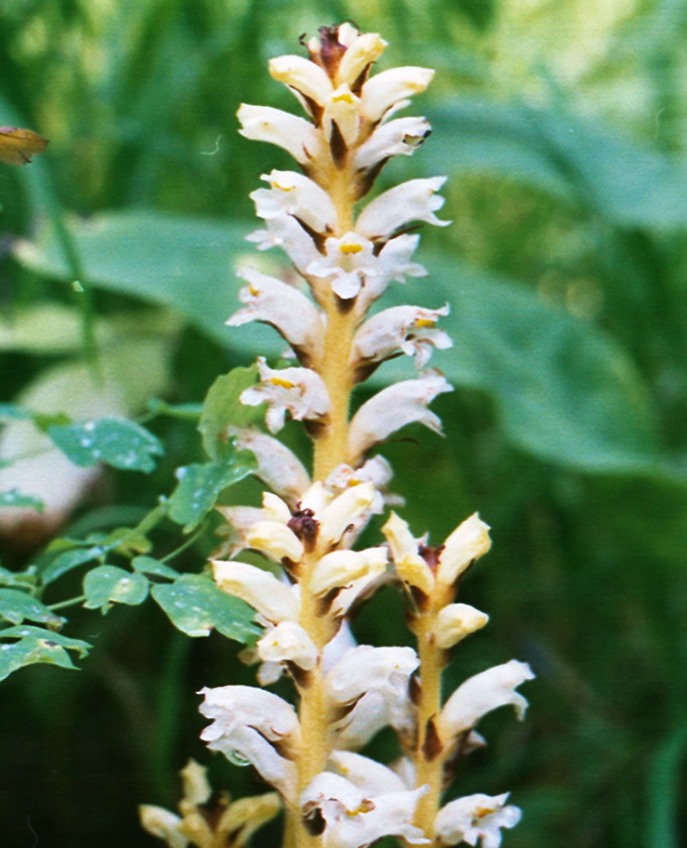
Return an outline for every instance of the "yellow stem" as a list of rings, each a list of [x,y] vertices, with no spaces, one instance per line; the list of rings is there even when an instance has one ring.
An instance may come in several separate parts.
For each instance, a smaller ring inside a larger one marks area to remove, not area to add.
[[[436,646],[432,633],[435,629],[436,611],[430,610],[425,613],[419,613],[412,626],[418,640],[418,651],[420,662],[421,691],[418,707],[418,739],[414,757],[416,773],[416,786],[428,785],[429,789],[419,800],[416,811],[415,823],[433,843],[434,833],[434,824],[440,805],[442,791],[444,759],[440,751],[436,749],[431,732],[432,722],[438,717],[442,704],[442,673],[446,663],[446,652]]]

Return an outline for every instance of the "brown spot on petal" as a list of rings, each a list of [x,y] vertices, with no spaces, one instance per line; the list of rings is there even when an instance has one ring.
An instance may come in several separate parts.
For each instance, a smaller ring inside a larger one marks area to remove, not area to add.
[[[341,168],[345,165],[348,151],[348,147],[337,123],[333,120],[332,124],[329,142],[333,161],[338,168]]]
[[[303,544],[307,552],[311,552],[315,546],[319,529],[319,524],[312,509],[307,508],[305,509],[297,509],[293,514],[287,525]]]
[[[315,836],[319,836],[326,830],[326,822],[320,809],[321,808],[316,808],[306,814],[303,818],[303,825],[310,835]]]

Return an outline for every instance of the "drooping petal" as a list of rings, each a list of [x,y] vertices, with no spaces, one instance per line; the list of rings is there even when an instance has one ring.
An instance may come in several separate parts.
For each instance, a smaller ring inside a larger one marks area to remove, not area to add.
[[[356,150],[353,160],[355,166],[358,171],[365,171],[373,168],[391,157],[399,155],[412,155],[419,146],[424,142],[431,132],[430,124],[426,119],[418,117],[409,117],[396,119],[380,125],[364,143]]]
[[[435,832],[442,846],[453,846],[463,842],[473,846],[479,845],[483,848],[498,848],[501,844],[501,828],[511,829],[520,821],[521,812],[518,807],[506,804],[510,793],[492,796],[479,793],[454,800],[443,807],[438,814],[435,823]]]
[[[202,731],[201,736],[211,750],[221,751],[232,761],[252,764],[263,778],[288,798],[293,798],[297,777],[295,764],[291,760],[291,750],[297,745],[299,737],[298,719],[294,707],[273,693],[251,687],[235,685],[216,688],[205,688],[201,690],[204,700],[199,709],[202,715],[212,720],[211,724]]]
[[[321,143],[315,128],[309,121],[276,108],[245,104],[241,104],[237,116],[241,124],[240,134],[249,139],[271,143],[284,149],[302,165],[307,165],[320,151]]]
[[[239,298],[246,306],[237,312],[225,323],[229,326],[237,326],[254,321],[266,323],[274,327],[291,346],[301,360],[307,363],[320,358],[322,352],[324,332],[324,322],[321,313],[306,295],[278,279],[262,273],[253,268],[243,267],[236,271],[237,275],[248,282],[248,286],[242,288],[239,293]]]
[[[398,836],[410,844],[425,844],[429,842],[420,829],[411,824],[418,799],[426,790],[426,786],[419,789],[384,793],[369,796],[350,781],[339,775],[328,772],[322,772],[314,778],[300,797],[304,817],[324,821],[322,840],[324,848],[362,848],[385,836]]]
[[[164,840],[169,848],[187,848],[189,841],[179,830],[182,820],[179,816],[161,807],[153,805],[139,805],[139,812],[140,823],[144,830],[150,834]]]
[[[256,476],[291,505],[298,501],[310,484],[310,480],[307,470],[293,452],[277,439],[267,435],[254,428],[238,428],[230,427],[227,432],[234,437],[237,448],[252,451],[257,461]]]
[[[364,453],[407,424],[418,422],[436,432],[441,434],[441,420],[428,409],[428,404],[441,393],[452,391],[452,387],[444,377],[438,374],[431,373],[417,379],[400,382],[383,389],[361,406],[352,419],[349,431],[349,458],[355,465]]]
[[[326,72],[319,66],[310,60],[298,55],[283,55],[270,60],[268,64],[269,72],[274,79],[285,84],[299,93],[306,99],[323,106],[332,90],[332,83]]]
[[[491,546],[491,541],[489,535],[489,526],[479,518],[479,514],[475,513],[459,525],[447,538],[440,556],[439,564],[437,570],[437,581],[450,587],[472,562],[488,552]]]
[[[293,663],[303,670],[308,671],[314,668],[318,659],[318,653],[317,648],[308,634],[299,624],[293,621],[282,621],[274,627],[268,629],[264,636],[257,642],[257,648],[260,659],[268,663]]]
[[[370,758],[351,751],[335,751],[331,754],[329,762],[331,767],[340,775],[345,778],[365,793],[369,795],[375,795],[403,791],[408,788],[398,774],[390,768]]]
[[[433,69],[410,66],[404,66],[386,70],[378,73],[369,78],[363,86],[361,98],[361,111],[366,120],[374,124],[381,120],[387,115],[388,111],[409,98],[426,90],[430,83],[435,73]]]
[[[415,364],[419,371],[426,365],[434,348],[445,349],[452,346],[452,341],[446,333],[436,328],[436,324],[439,318],[448,314],[448,306],[435,310],[419,307],[405,305],[390,308],[377,313],[365,322],[354,337],[352,352],[352,367],[363,370],[372,363],[381,362],[401,352],[415,357]]]
[[[452,603],[442,608],[437,617],[437,628],[434,635],[437,646],[446,649],[451,648],[466,636],[485,626],[489,619],[488,615],[467,604],[459,603]]]
[[[276,247],[283,249],[298,271],[303,274],[310,263],[320,258],[321,254],[317,248],[312,238],[294,216],[287,214],[282,214],[266,219],[267,229],[257,230],[247,236],[247,240],[253,242],[257,245],[258,250],[266,250]]]
[[[446,181],[447,177],[435,177],[407,181],[383,193],[368,203],[359,215],[355,225],[355,231],[372,240],[389,237],[397,230],[415,221],[421,221],[438,226],[448,226],[451,222],[440,220],[433,213],[444,205],[444,198],[436,194]]]
[[[212,561],[214,579],[220,589],[243,600],[258,611],[264,620],[275,624],[284,621],[296,621],[299,613],[299,603],[297,597],[289,586],[279,580],[272,574],[258,567],[239,562],[225,561]]]
[[[395,569],[400,579],[409,586],[415,587],[427,596],[431,595],[434,585],[434,576],[432,570],[418,551],[418,543],[412,534],[407,523],[396,514],[392,512],[382,530],[390,547]]]
[[[289,214],[299,219],[315,232],[324,233],[333,231],[336,226],[336,210],[328,193],[312,180],[301,174],[291,171],[274,170],[260,178],[270,183],[271,189],[259,189],[251,193],[250,197],[254,200],[258,216],[265,219],[271,219],[281,214]]]
[[[311,579],[311,589],[317,595],[323,595],[335,588],[342,588],[364,577],[376,577],[384,572],[387,562],[387,555],[384,547],[373,547],[361,551],[341,550],[333,551],[320,558],[313,571]]]
[[[390,282],[395,281],[404,283],[407,277],[422,277],[427,275],[427,270],[420,264],[412,261],[412,256],[419,242],[419,236],[405,233],[389,240],[384,246],[377,257],[377,262],[374,275],[366,276],[364,286],[356,301],[356,310],[359,315],[364,316],[372,303],[378,299],[386,290]]]
[[[524,682],[533,679],[534,675],[528,664],[515,660],[496,666],[471,677],[458,687],[445,704],[439,716],[439,732],[445,744],[449,744],[452,739],[474,727],[484,715],[502,706],[513,705],[519,720],[523,718],[528,704],[527,700],[515,689]]]
[[[240,397],[242,403],[249,406],[257,406],[264,402],[268,404],[266,422],[270,432],[275,433],[284,427],[286,412],[295,420],[308,420],[315,421],[323,419],[329,410],[329,400],[326,388],[319,374],[309,369],[292,367],[281,369],[271,369],[266,363],[264,357],[259,357],[257,363],[261,381],[258,385],[244,390]]]

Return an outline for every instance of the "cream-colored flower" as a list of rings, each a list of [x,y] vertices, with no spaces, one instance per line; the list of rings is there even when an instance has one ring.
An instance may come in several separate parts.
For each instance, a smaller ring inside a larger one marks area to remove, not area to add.
[[[259,614],[263,623],[276,624],[285,621],[297,621],[300,606],[297,589],[281,581],[269,572],[255,566],[240,562],[228,561],[213,561],[213,578],[221,590],[241,599],[254,608]]]
[[[439,220],[433,213],[444,205],[444,198],[436,194],[446,181],[446,177],[435,177],[407,181],[386,191],[368,203],[357,218],[355,225],[356,232],[374,241],[386,240],[398,230],[414,221],[421,221],[437,226],[447,226],[452,222]]]
[[[453,846],[463,842],[472,846],[479,845],[483,848],[498,848],[501,844],[501,828],[511,829],[520,821],[521,811],[515,806],[506,804],[510,793],[506,793],[496,796],[491,796],[480,793],[457,799],[447,804],[440,810],[435,823],[435,832],[442,846]]]
[[[458,736],[472,729],[484,715],[502,706],[513,705],[518,719],[522,720],[528,705],[527,701],[515,688],[527,681],[533,679],[534,675],[528,664],[515,660],[505,663],[491,668],[471,677],[458,687],[445,704],[440,714],[438,722],[439,735],[447,745]]]
[[[377,364],[386,360],[401,352],[415,358],[416,369],[421,370],[426,366],[434,348],[446,349],[452,346],[452,341],[446,333],[435,326],[439,318],[448,314],[449,310],[448,305],[435,310],[408,305],[403,305],[384,310],[369,318],[355,334],[352,351],[352,366],[365,375]]]
[[[420,829],[411,824],[418,798],[426,791],[425,787],[418,789],[372,794],[367,793],[350,781],[338,774],[323,772],[314,778],[301,796],[301,807],[306,824],[309,820],[325,823],[322,838],[323,848],[363,848],[385,836],[398,836],[410,844],[425,844],[429,842]]]
[[[240,397],[242,403],[249,406],[257,406],[263,403],[267,403],[266,423],[271,433],[277,433],[284,425],[287,411],[294,420],[321,421],[325,418],[329,409],[329,399],[326,388],[319,374],[307,368],[292,367],[281,369],[273,369],[266,365],[265,357],[259,357],[257,363],[260,376],[260,383],[243,391]]]
[[[225,322],[229,326],[238,326],[255,321],[271,325],[287,341],[302,363],[308,365],[320,359],[324,338],[324,324],[322,314],[306,295],[278,279],[262,273],[250,267],[243,267],[236,270],[237,275],[249,283],[239,291],[239,298],[246,305]]]
[[[269,174],[263,174],[261,178],[270,184],[270,189],[258,189],[250,194],[256,205],[256,214],[267,221],[283,214],[291,215],[306,224],[312,231],[323,234],[335,230],[337,221],[336,210],[329,194],[315,182],[301,174],[291,171],[272,170]]]
[[[452,387],[444,377],[438,374],[428,373],[416,379],[394,384],[383,389],[365,403],[356,413],[351,422],[349,432],[349,460],[356,465],[366,452],[384,440],[392,433],[411,423],[420,423],[437,433],[441,433],[441,420],[428,409],[428,404],[441,393],[452,391]]]
[[[420,67],[406,66],[385,70],[370,77],[363,85],[361,99],[361,112],[365,119],[372,124],[385,120],[393,113],[403,108],[409,104],[409,98],[426,90],[434,76],[434,70]]]
[[[464,638],[487,624],[489,620],[488,615],[467,604],[459,603],[453,603],[445,606],[438,612],[434,635],[437,646],[441,648],[447,649],[452,647]]]
[[[286,799],[293,799],[297,781],[296,767],[291,758],[300,743],[300,731],[296,712],[290,704],[272,693],[251,687],[235,685],[216,688],[205,688],[201,690],[204,700],[199,709],[202,715],[212,720],[211,724],[202,731],[201,736],[211,750],[221,751],[233,762],[253,765],[263,779],[274,786]]]
[[[301,164],[305,166],[322,153],[322,141],[315,128],[309,121],[282,110],[270,107],[242,104],[238,111],[237,116],[241,124],[240,134],[249,139],[267,142],[283,148]]]

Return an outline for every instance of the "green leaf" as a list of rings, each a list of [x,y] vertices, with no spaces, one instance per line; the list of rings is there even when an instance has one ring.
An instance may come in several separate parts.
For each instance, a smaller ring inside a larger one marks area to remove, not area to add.
[[[243,479],[256,470],[256,461],[252,454],[246,451],[230,453],[218,461],[201,464],[194,464],[177,469],[176,476],[179,481],[169,500],[169,517],[178,524],[184,525],[184,532],[191,532],[214,506],[219,496],[224,489]]]
[[[658,471],[657,428],[648,392],[629,358],[617,344],[591,325],[546,304],[528,287],[487,277],[449,257],[437,257],[430,265],[432,278],[432,306],[449,301],[452,311],[440,324],[454,339],[454,348],[436,355],[436,363],[454,385],[481,389],[489,393],[496,403],[506,435],[512,443],[530,454],[581,470],[599,472]],[[412,377],[412,367],[403,357],[386,363],[374,377],[383,382]],[[388,292],[387,304],[427,301],[421,286],[411,283]]]
[[[34,413],[19,404],[5,403],[0,403],[0,419],[9,419],[22,420],[34,418]]]
[[[216,340],[226,344],[232,335],[223,323],[236,308],[239,284],[231,272],[240,255],[246,253],[245,226],[233,222],[171,216],[150,210],[99,215],[87,220],[71,219],[69,229],[85,269],[85,276],[92,285],[168,306],[181,313]],[[40,229],[35,241],[18,243],[16,250],[20,261],[32,269],[48,276],[69,280],[71,276],[52,228],[46,224]]]
[[[89,609],[100,609],[104,615],[111,607],[112,603],[121,603],[129,605],[137,605],[143,602],[147,597],[149,584],[147,579],[140,573],[132,573],[116,566],[108,565],[102,565],[93,569],[86,574],[83,583],[84,594],[88,597],[83,606]]]
[[[184,420],[199,420],[202,412],[202,404],[198,403],[187,403],[171,404],[159,398],[152,398],[147,401],[146,405],[149,412],[156,416],[161,416],[163,415]]]
[[[123,470],[151,472],[155,466],[154,456],[164,452],[161,444],[157,438],[135,422],[117,418],[104,418],[74,424],[50,426],[47,433],[53,441],[66,455],[71,461],[80,466],[88,466],[103,462]]]
[[[0,586],[11,588],[25,588],[32,589],[36,586],[37,578],[36,568],[32,566],[21,572],[14,572],[0,566]]]
[[[202,575],[187,575],[182,576],[172,584],[156,585],[152,587],[151,592],[156,601],[167,615],[174,626],[187,635],[193,637],[207,636],[214,628],[225,636],[245,644],[252,642],[262,631],[253,621],[255,611],[241,600],[221,591],[209,577]]]
[[[558,110],[534,108],[521,103],[509,103],[472,97],[456,99],[430,112],[429,116],[436,131],[421,160],[430,173],[463,171],[496,174],[540,187],[567,200],[576,200],[622,226],[661,229],[686,226],[687,222],[687,166],[683,162],[625,136],[597,122],[591,122]]]
[[[59,551],[53,555],[52,551],[48,550],[37,562],[42,584],[48,585],[75,568],[86,563],[103,557],[105,553],[103,547],[97,546],[79,547]]]
[[[13,624],[20,624],[26,620],[45,624],[52,629],[58,629],[66,620],[57,615],[39,601],[25,592],[16,589],[8,588],[0,590],[0,616]]]
[[[245,368],[236,368],[227,374],[217,378],[206,395],[198,428],[201,434],[204,450],[211,459],[216,460],[222,456],[228,444],[226,433],[228,426],[244,427],[264,419],[264,409],[246,406],[240,402],[239,397],[245,389],[255,384],[257,380],[257,367],[252,366]]]
[[[91,646],[86,641],[70,638],[41,628],[30,626],[19,626],[0,630],[0,639],[17,639],[17,642],[0,642],[0,681],[13,672],[25,666],[37,663],[47,663],[70,669],[76,669],[69,655],[68,651],[75,651],[82,657],[86,656]]]
[[[44,504],[42,500],[36,496],[23,494],[16,489],[4,492],[0,492],[0,507],[15,507],[32,508],[39,512],[43,512],[44,508]]]
[[[131,564],[134,571],[153,576],[174,579],[180,576],[179,572],[171,568],[161,561],[147,556],[138,556],[133,559]]]

